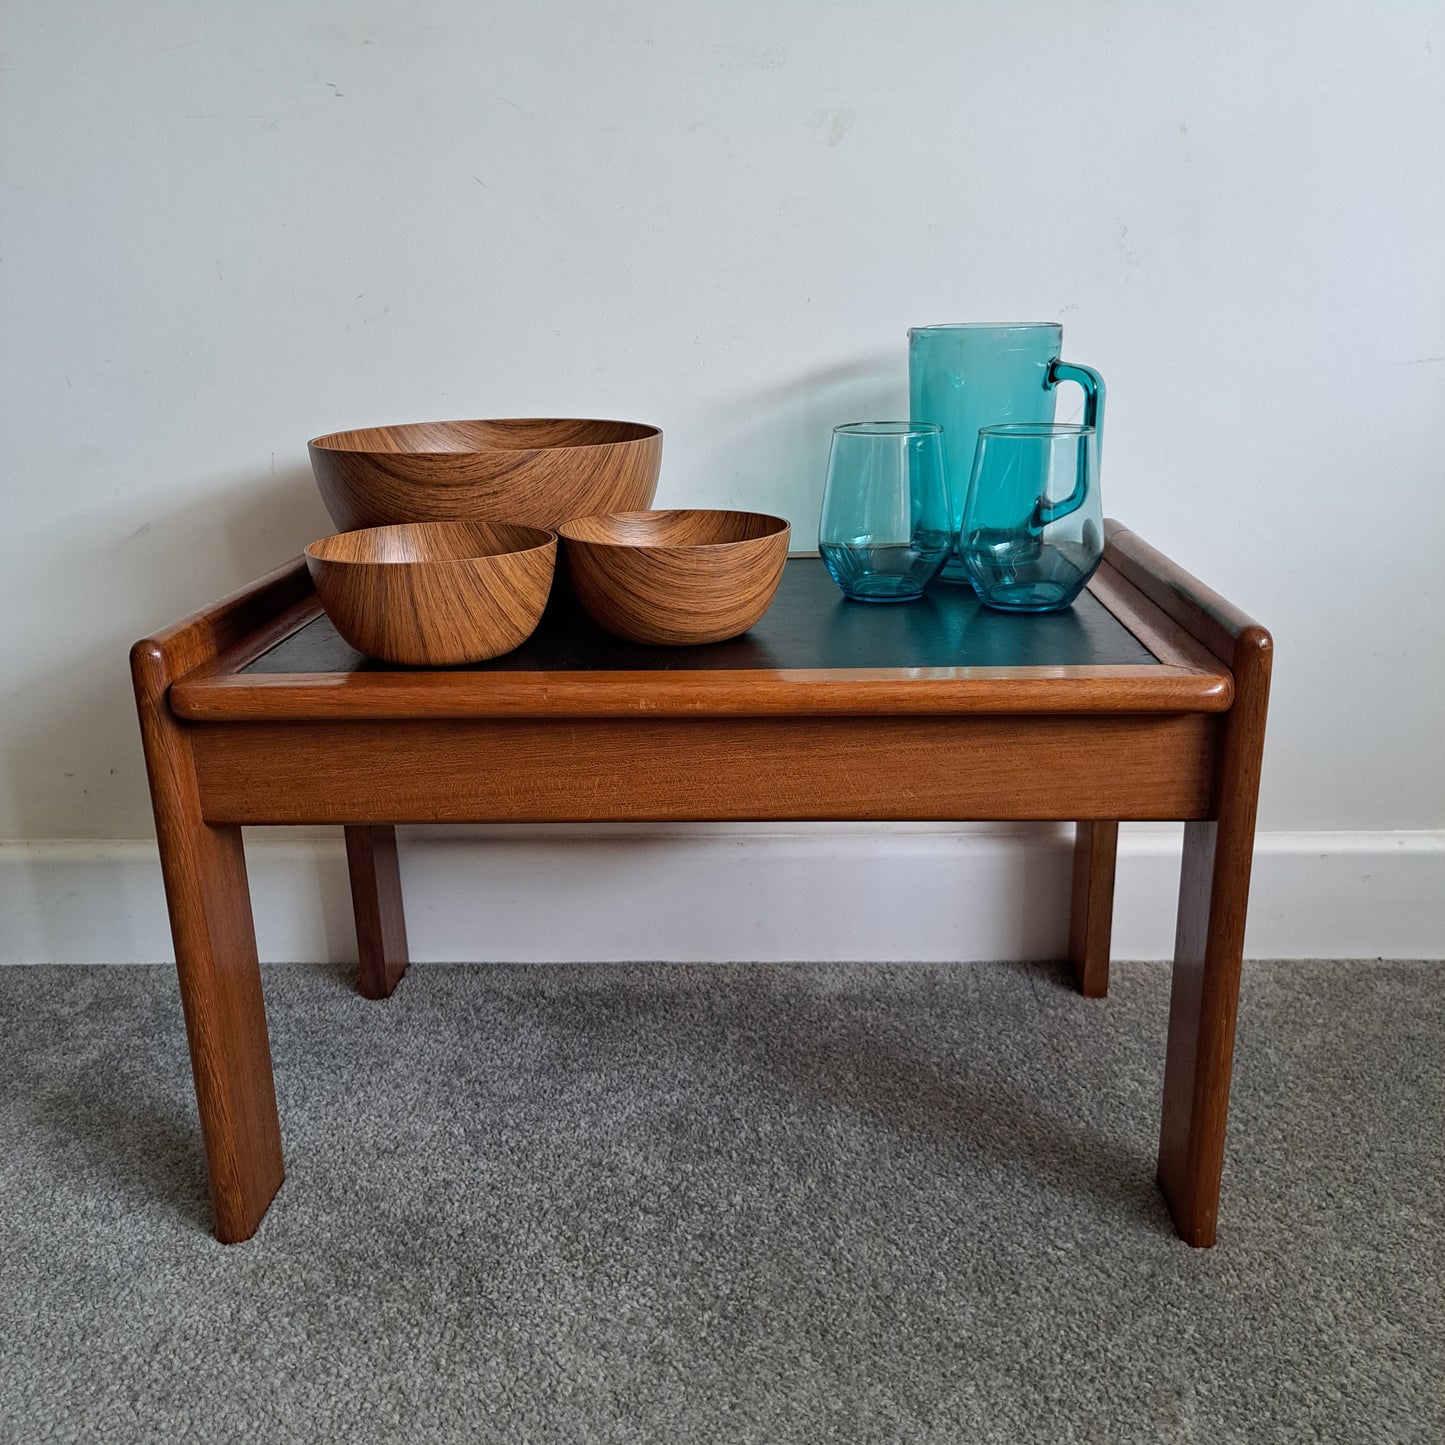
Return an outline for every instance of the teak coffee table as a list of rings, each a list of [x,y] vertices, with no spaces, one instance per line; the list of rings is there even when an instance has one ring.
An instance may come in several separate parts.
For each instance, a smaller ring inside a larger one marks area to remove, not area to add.
[[[536,635],[515,654],[471,668],[415,672],[371,664],[343,644],[320,609],[301,558],[133,648],[132,663],[218,1237],[230,1243],[251,1237],[284,1177],[281,1143],[241,833],[242,825],[343,824],[359,942],[361,993],[385,998],[408,966],[394,828],[396,824],[621,820],[1072,820],[1077,822],[1069,952],[1083,994],[1106,993],[1118,820],[1186,820],[1157,1174],[1180,1236],[1196,1247],[1214,1243],[1271,653],[1269,634],[1127,530],[1109,522],[1105,561],[1072,610],[1040,617],[990,613],[964,588],[940,588],[918,603],[889,607],[844,602],[815,557],[790,559],[773,608],[747,636],[708,648],[656,649],[621,643],[596,630],[561,589]]]

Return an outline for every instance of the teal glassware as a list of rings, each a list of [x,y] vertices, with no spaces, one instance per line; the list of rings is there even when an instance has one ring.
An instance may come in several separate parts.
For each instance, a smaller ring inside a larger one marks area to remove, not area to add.
[[[957,553],[985,605],[1004,610],[1040,613],[1070,606],[1100,562],[1104,546],[1102,512],[1098,483],[1098,440],[1095,428],[1068,424],[1010,424],[981,428],[966,496]]]
[[[1091,368],[1061,362],[1062,326],[1055,323],[1005,324],[1000,325],[961,323],[912,328],[909,333],[910,414],[915,422],[927,421],[941,425],[953,533],[957,540],[980,428],[1003,423],[1053,423],[1058,382],[1076,381],[1085,392],[1083,423],[1102,434],[1105,388],[1102,378]],[[941,574],[945,581],[966,582],[968,572],[955,552]]]
[[[848,598],[870,602],[894,602],[917,599],[939,571],[951,551],[952,535],[948,495],[944,479],[940,426],[902,422],[859,422],[834,427],[819,530],[819,550],[832,577]]]

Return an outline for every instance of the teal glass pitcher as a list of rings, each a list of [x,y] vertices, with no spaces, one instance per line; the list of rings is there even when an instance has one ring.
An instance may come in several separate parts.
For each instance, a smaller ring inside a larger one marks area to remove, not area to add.
[[[1055,388],[1060,381],[1074,381],[1083,388],[1085,400],[1082,424],[1095,430],[1096,449],[1102,438],[1105,386],[1098,372],[1089,367],[1061,362],[1062,326],[1056,323],[1002,324],[957,323],[912,328],[909,333],[910,416],[913,421],[941,424],[946,483],[949,492],[954,548],[941,574],[941,580],[965,584],[972,579],[956,549],[980,430],[987,426],[1010,423],[1050,424],[1055,420]]]

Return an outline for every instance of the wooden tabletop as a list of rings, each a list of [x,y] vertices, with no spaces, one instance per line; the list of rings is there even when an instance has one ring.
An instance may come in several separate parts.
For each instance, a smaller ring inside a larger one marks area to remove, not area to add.
[[[537,634],[505,657],[467,667],[429,670],[390,667],[359,655],[339,637],[295,564],[274,574],[279,606],[218,660],[176,681],[170,705],[178,716],[195,721],[488,717],[710,716],[1085,712],[1214,712],[1228,709],[1234,692],[1229,671],[1106,563],[1071,609],[1051,614],[1009,614],[986,609],[968,587],[939,585],[918,602],[886,605],[851,602],[842,597],[816,556],[794,556],[767,615],[743,637],[707,646],[672,648],[625,643],[595,627],[560,583]]]

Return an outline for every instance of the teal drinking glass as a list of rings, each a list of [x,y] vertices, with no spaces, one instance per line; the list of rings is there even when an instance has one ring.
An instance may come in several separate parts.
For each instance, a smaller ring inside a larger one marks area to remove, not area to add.
[[[1011,424],[981,428],[965,501],[957,552],[984,604],[1004,610],[1036,612],[1056,611],[1070,605],[1098,566],[1103,553],[1102,509],[1099,495],[1097,431],[1092,427],[1060,424]]]
[[[834,427],[819,532],[819,550],[831,575],[846,596],[865,602],[907,601],[920,597],[946,560],[952,544],[951,518],[944,478],[940,426],[904,422],[859,422]]]
[[[953,531],[957,539],[980,428],[1004,423],[1052,423],[1055,418],[1056,384],[1067,379],[1078,383],[1085,392],[1083,423],[1102,434],[1105,389],[1101,376],[1090,368],[1061,362],[1062,326],[1055,323],[1007,324],[964,324],[923,326],[909,331],[910,414],[913,420],[940,423]],[[944,581],[965,582],[966,570],[955,554],[942,571]]]

